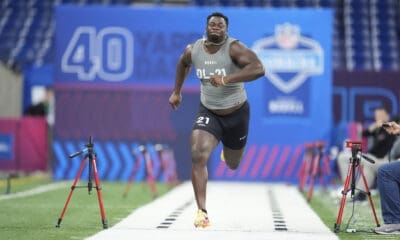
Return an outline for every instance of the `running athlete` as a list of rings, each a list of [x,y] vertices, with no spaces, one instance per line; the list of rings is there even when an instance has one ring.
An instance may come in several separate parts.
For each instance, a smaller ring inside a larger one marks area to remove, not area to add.
[[[210,225],[206,208],[206,188],[208,179],[207,164],[209,157],[220,141],[223,143],[223,150],[221,154],[221,158],[231,170],[237,169],[244,153],[247,140],[250,108],[244,86],[244,82],[252,81],[264,75],[264,67],[254,52],[236,39],[229,37],[227,33],[228,25],[228,17],[216,11],[207,17],[206,28],[206,37],[188,45],[180,57],[177,65],[174,88],[169,100],[173,109],[177,109],[182,100],[181,89],[193,63],[197,76],[201,82],[201,90],[199,110],[194,123],[191,135],[191,139],[192,183],[198,209],[194,223],[195,227],[206,227]]]

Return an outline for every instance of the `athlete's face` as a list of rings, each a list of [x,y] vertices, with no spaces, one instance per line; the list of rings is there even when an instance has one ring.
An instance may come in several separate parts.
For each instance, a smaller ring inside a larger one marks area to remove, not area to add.
[[[227,33],[227,26],[224,18],[215,16],[214,16],[210,18],[207,24],[206,30],[207,38],[210,41],[216,43],[218,43],[224,40]]]

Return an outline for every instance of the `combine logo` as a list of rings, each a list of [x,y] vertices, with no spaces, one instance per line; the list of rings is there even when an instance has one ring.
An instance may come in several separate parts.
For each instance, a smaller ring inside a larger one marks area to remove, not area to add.
[[[301,35],[299,26],[288,23],[275,26],[275,36],[266,37],[255,42],[252,48],[257,54],[263,63],[266,70],[265,76],[270,80],[270,82],[282,92],[288,94],[300,87],[310,76],[322,74],[324,64],[323,51],[319,43],[311,39]]]

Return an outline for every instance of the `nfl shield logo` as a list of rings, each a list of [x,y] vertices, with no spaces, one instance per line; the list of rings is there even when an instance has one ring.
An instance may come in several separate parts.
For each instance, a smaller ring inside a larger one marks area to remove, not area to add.
[[[300,31],[298,26],[293,25],[286,23],[285,24],[277,26],[275,32],[276,41],[279,47],[283,49],[291,49],[296,48],[299,40],[300,35]]]
[[[301,86],[310,76],[322,74],[324,65],[323,50],[318,42],[310,38],[301,35],[299,26],[285,22],[284,24],[275,26],[275,35],[257,40],[254,44],[252,48],[257,54],[263,63],[266,71],[265,74],[266,78],[278,89],[285,94],[289,94]],[[289,75],[292,77],[287,77]]]

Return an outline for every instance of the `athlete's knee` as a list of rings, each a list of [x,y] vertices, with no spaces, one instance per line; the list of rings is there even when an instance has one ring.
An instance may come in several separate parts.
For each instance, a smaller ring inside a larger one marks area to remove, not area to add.
[[[193,164],[206,164],[209,156],[209,150],[208,150],[205,148],[196,147],[192,147],[191,152],[191,160]]]
[[[240,159],[236,159],[232,161],[226,161],[227,165],[231,170],[235,170],[239,167],[240,161]]]
[[[241,160],[243,156],[243,152],[239,154],[238,153],[232,154],[228,154],[225,152],[223,152],[224,156],[223,156],[227,165],[231,170],[235,170],[239,167]]]

